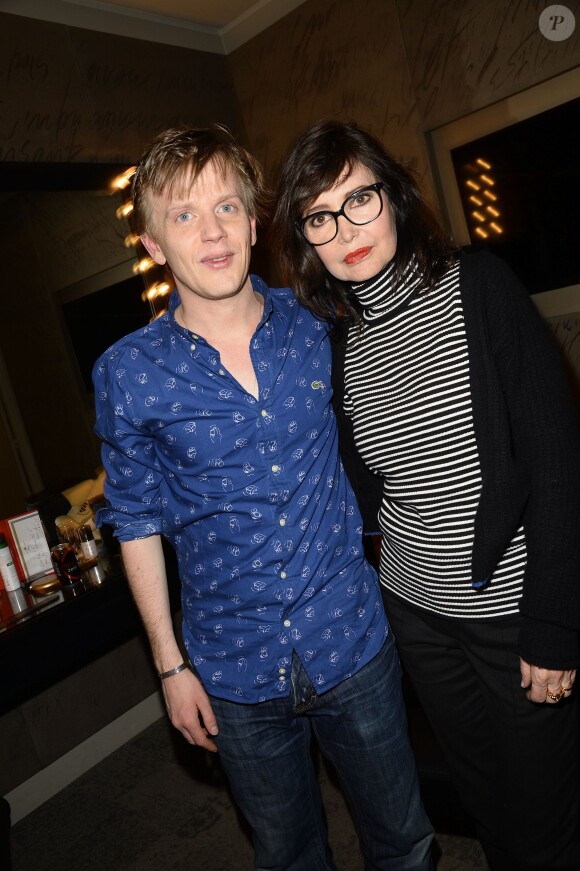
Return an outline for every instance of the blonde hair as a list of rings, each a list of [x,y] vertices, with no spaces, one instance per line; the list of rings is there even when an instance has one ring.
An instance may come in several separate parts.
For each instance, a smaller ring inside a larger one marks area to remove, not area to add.
[[[205,166],[214,163],[224,175],[231,171],[240,182],[242,199],[249,216],[260,220],[265,212],[267,195],[264,184],[263,172],[259,164],[247,150],[238,143],[228,128],[220,123],[203,128],[178,127],[165,130],[145,150],[133,179],[132,187],[133,209],[132,222],[135,232],[141,234],[151,231],[150,194],[159,195],[164,191],[182,193],[189,189]]]

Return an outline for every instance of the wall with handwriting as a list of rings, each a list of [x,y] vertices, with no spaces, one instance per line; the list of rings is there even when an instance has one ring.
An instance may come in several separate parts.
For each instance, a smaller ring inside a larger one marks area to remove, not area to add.
[[[0,13],[0,126],[0,161],[103,162],[119,163],[136,161],[147,142],[161,129],[180,123],[205,124],[220,119],[242,133],[242,123],[227,59],[223,56],[121,37]]]
[[[427,0],[310,0],[230,55],[235,85],[250,142],[273,176],[291,138],[326,114],[356,121],[378,135],[394,153],[418,169],[427,195],[432,196],[433,188],[426,145],[425,132],[548,79],[580,64],[580,9],[576,11],[577,27],[567,41],[551,42],[539,33],[538,16],[547,3],[524,0],[449,0],[439,3]]]
[[[130,165],[137,161],[146,143],[160,130],[180,123],[207,124],[219,119],[243,136],[243,123],[226,57],[105,34],[0,13],[0,162],[111,163]],[[0,346],[43,484],[50,489],[92,476],[99,461],[99,447],[91,431],[92,408],[80,386],[55,296],[60,290],[125,260],[129,255],[122,242],[126,229],[116,218],[111,198],[91,198],[91,193],[0,193],[2,204],[0,251],[3,273],[2,325]],[[13,514],[23,510],[21,491],[16,488],[3,496],[3,512]],[[3,479],[14,464],[10,445],[0,444],[0,473]]]
[[[275,175],[277,167],[291,140],[302,130],[324,115],[355,120],[382,138],[394,152],[425,169],[427,161],[425,146],[421,136],[422,120],[413,91],[413,84],[394,0],[308,0],[283,19],[230,55],[235,85],[244,118],[249,141],[271,175]]]

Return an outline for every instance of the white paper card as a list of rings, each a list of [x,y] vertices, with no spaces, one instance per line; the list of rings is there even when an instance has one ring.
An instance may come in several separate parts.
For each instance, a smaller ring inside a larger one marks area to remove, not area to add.
[[[50,552],[38,511],[32,511],[25,514],[8,519],[9,524],[18,553],[27,578],[28,579],[43,575],[53,570]]]

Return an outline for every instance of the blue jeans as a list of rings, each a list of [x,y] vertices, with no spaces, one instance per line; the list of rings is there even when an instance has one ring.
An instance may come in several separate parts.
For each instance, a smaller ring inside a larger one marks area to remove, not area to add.
[[[388,869],[392,871],[423,871],[432,868],[430,854],[433,831],[420,800],[418,778],[409,739],[400,681],[400,664],[391,633],[380,653],[355,675],[318,697],[297,656],[293,657],[290,696],[249,706],[213,697],[211,701],[221,730],[215,741],[236,802],[252,829],[256,868],[265,871],[334,871],[335,867],[329,850],[319,787],[310,751],[312,730],[325,757],[333,764],[350,808],[365,860],[364,869]]]

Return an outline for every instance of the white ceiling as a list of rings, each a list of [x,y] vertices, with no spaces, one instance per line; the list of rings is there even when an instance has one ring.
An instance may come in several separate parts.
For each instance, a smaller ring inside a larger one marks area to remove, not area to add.
[[[258,3],[254,0],[103,0],[102,5],[111,5],[119,8],[151,13],[169,18],[181,19],[191,23],[217,28],[222,28],[230,24],[241,16],[247,14],[252,7],[263,5]],[[79,5],[87,5],[81,0],[74,0]]]
[[[105,0],[17,0],[0,0],[0,11],[93,30],[222,54],[229,53],[293,10],[306,0]]]

